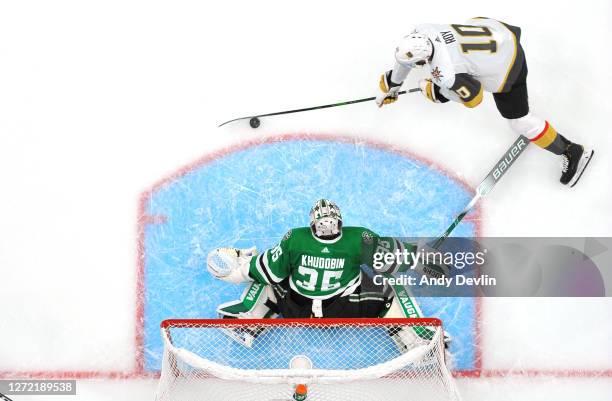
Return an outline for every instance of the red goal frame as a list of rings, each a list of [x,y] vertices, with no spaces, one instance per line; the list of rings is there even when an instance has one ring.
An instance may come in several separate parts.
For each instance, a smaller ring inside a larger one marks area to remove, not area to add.
[[[174,328],[220,327],[242,325],[274,327],[285,327],[296,325],[318,327],[328,327],[344,325],[361,326],[371,327],[392,325],[425,326],[443,327],[442,319],[434,318],[278,318],[256,319],[238,319],[208,318],[204,319],[192,318],[187,319],[179,318],[165,319],[160,323],[160,327],[165,333],[172,344],[173,341],[169,329]]]
[[[160,323],[160,328],[165,329],[173,327],[199,326],[203,327],[210,326],[235,326],[237,323],[247,325],[276,326],[289,326],[297,324],[316,327],[317,326],[324,327],[340,325],[373,326],[402,325],[442,326],[442,321],[437,318],[281,318],[259,319],[223,319],[219,318],[211,319],[166,319]]]

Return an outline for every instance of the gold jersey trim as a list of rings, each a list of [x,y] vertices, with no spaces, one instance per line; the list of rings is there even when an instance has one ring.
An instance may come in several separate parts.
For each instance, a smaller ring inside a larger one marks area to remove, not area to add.
[[[482,85],[481,84],[478,94],[471,100],[463,103],[464,105],[465,106],[469,108],[473,108],[477,106],[482,102],[483,98],[483,92],[484,90]]]

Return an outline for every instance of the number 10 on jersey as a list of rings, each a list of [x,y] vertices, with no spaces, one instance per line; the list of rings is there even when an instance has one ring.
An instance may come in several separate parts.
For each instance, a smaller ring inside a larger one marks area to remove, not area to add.
[[[456,31],[458,35],[464,38],[489,38],[493,36],[491,31],[488,27],[482,26],[452,24],[451,27]],[[468,53],[474,51],[488,51],[491,53],[496,53],[497,49],[497,42],[491,38],[490,40],[481,42],[462,42],[460,43],[463,53]]]

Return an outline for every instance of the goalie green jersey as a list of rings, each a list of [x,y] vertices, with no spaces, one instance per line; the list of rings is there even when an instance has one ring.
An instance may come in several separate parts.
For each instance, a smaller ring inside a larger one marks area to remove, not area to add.
[[[304,227],[288,231],[278,245],[251,259],[249,273],[252,278],[256,281],[269,284],[276,284],[289,277],[289,285],[293,290],[306,297],[318,299],[325,299],[344,293],[350,293],[361,283],[362,243],[371,243],[377,235],[368,229],[361,227],[343,227],[341,236],[333,240],[323,240],[315,237],[309,227]]]

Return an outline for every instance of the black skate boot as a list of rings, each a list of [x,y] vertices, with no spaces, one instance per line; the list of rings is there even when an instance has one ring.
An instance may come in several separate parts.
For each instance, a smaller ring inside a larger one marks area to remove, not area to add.
[[[590,149],[585,149],[582,145],[570,143],[562,155],[563,160],[562,163],[562,174],[560,180],[562,184],[572,187],[576,185],[590,161],[594,153],[594,151]]]

